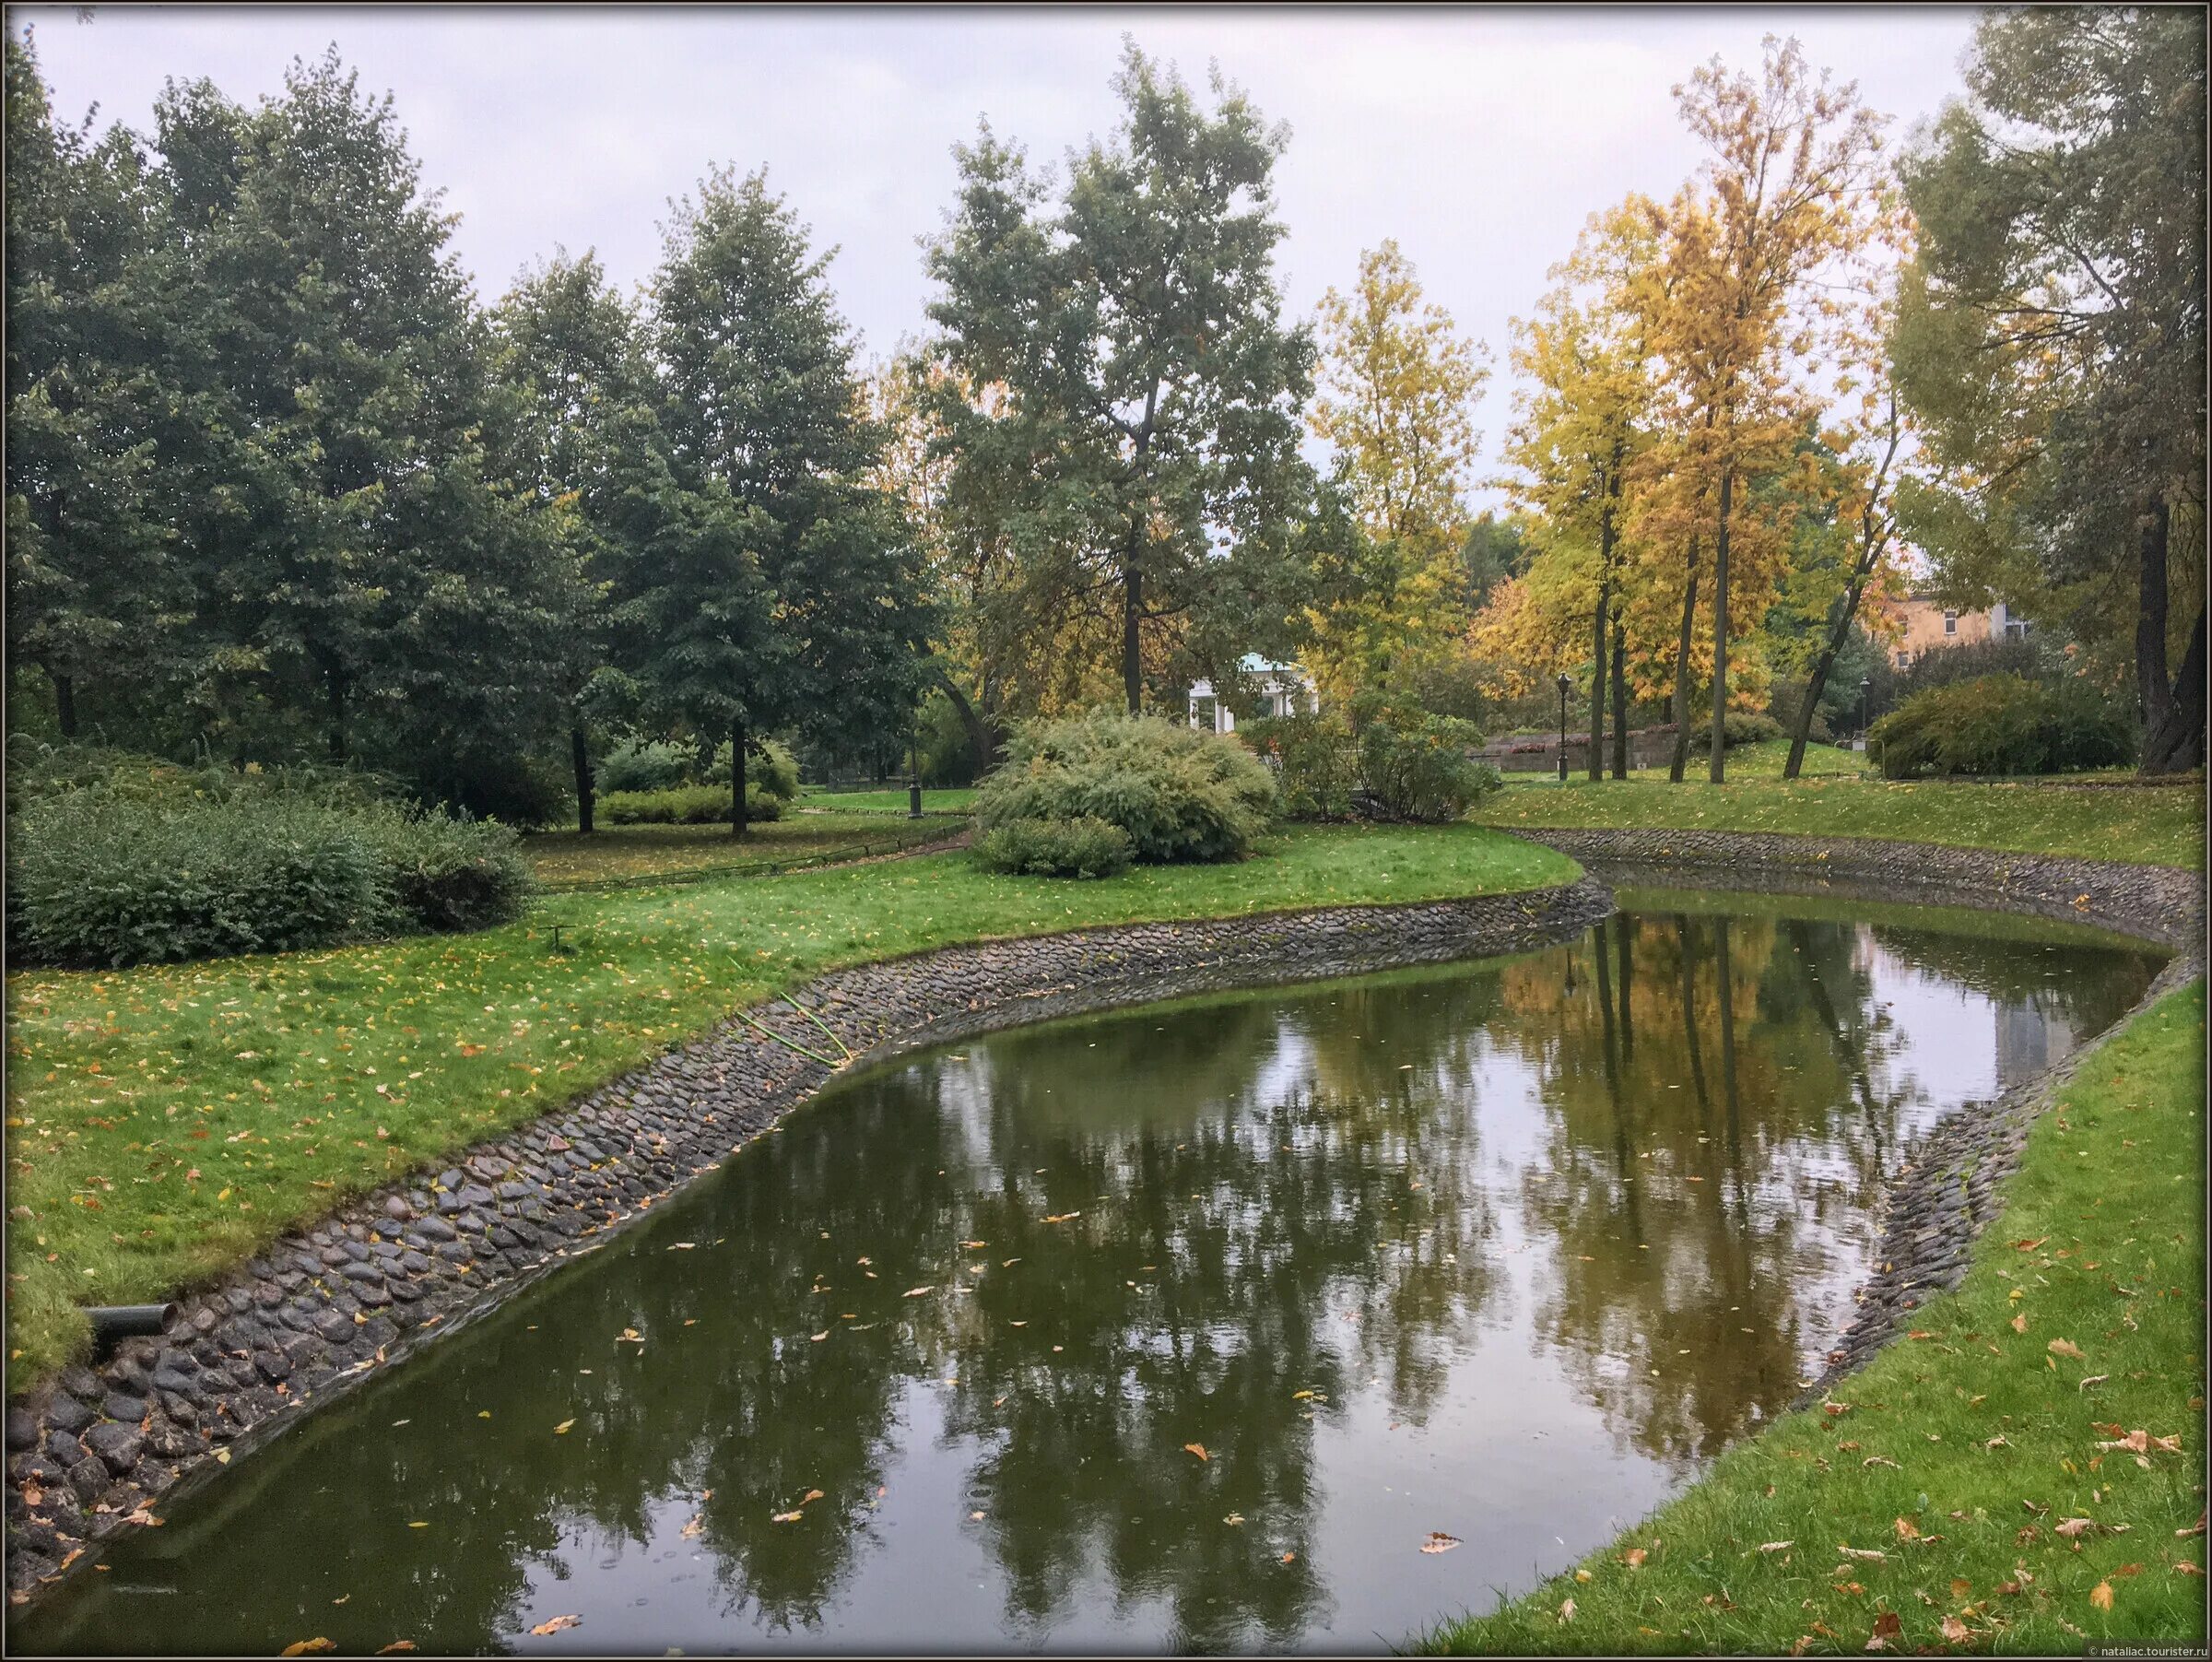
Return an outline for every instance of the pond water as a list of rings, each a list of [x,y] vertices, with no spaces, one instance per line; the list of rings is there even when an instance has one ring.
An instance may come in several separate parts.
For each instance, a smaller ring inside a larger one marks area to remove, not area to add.
[[[1383,1649],[1430,1621],[1521,1588],[1594,1548],[1686,1482],[1702,1461],[1791,1403],[1833,1342],[1876,1244],[1872,1202],[1901,1143],[1950,1110],[2040,1068],[2122,1013],[2157,972],[2154,956],[2086,933],[1925,910],[1631,890],[1620,914],[1570,946],[1501,959],[1161,1005],[1028,1028],[917,1055],[842,1082],[653,1219],[165,1508],[167,1523],[109,1545],[97,1571],[8,1626],[14,1651],[267,1653],[320,1635],[352,1652],[410,1639],[424,1651]]]

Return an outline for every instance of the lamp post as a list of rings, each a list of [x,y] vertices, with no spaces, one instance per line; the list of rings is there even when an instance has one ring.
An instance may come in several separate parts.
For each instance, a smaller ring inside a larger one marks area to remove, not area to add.
[[[1867,731],[1869,724],[1868,719],[1870,705],[1871,678],[1863,678],[1860,684],[1861,697],[1861,749],[1865,749]]]
[[[1567,705],[1571,684],[1569,675],[1562,671],[1557,678],[1560,701],[1560,726],[1559,761],[1559,781],[1565,784],[1568,777],[1568,762],[1566,751],[1567,737]]]
[[[909,819],[917,819],[923,817],[922,790],[919,779],[918,752],[918,721],[910,714],[910,801]]]

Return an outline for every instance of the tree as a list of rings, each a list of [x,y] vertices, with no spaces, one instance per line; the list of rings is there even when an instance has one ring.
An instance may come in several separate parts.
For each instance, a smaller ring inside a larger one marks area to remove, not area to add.
[[[1241,653],[1288,649],[1297,522],[1312,502],[1312,476],[1298,454],[1299,413],[1309,392],[1312,347],[1305,331],[1283,326],[1272,258],[1283,229],[1272,217],[1271,171],[1288,138],[1217,77],[1213,112],[1130,43],[1115,83],[1124,112],[1114,137],[1071,157],[1063,200],[1048,211],[1046,183],[985,125],[974,146],[958,147],[960,200],[927,263],[941,292],[928,310],[942,333],[929,352],[968,387],[1005,389],[990,407],[942,401],[946,454],[987,480],[968,500],[991,503],[996,528],[1024,575],[1012,588],[1031,607],[1099,623],[1117,643],[1123,700],[1136,712],[1147,688],[1192,667],[1229,679]]]
[[[139,147],[121,127],[94,142],[88,117],[79,128],[55,127],[28,30],[6,35],[6,444],[7,645],[10,669],[35,664],[51,683],[61,736],[78,735],[78,691],[93,680],[114,686],[158,677],[173,654],[181,596],[156,464],[156,414],[169,395],[161,374],[160,206]]]
[[[1896,358],[1901,393],[1921,424],[1935,477],[1900,504],[1913,536],[1934,555],[1946,591],[1979,600],[1997,592],[2073,629],[2087,643],[2131,639],[2147,774],[2201,767],[2205,753],[2206,19],[2190,10],[2064,8],[1984,14],[1966,71],[1970,100],[1950,107],[1907,158],[1901,171],[1921,234],[1919,256],[1904,274]]]
[[[1614,611],[1630,567],[1621,547],[1627,525],[1626,480],[1646,444],[1654,394],[1650,371],[1653,329],[1662,297],[1652,204],[1633,199],[1592,219],[1571,259],[1552,268],[1555,284],[1529,320],[1516,320],[1515,366],[1526,379],[1506,456],[1520,471],[1516,492],[1540,526],[1538,562],[1567,568],[1549,587],[1588,599],[1577,608],[1590,619],[1593,666],[1588,774],[1601,778],[1608,651],[1615,660],[1615,777],[1626,777],[1625,620]]]
[[[1675,91],[1683,120],[1711,153],[1706,170],[1712,202],[1680,217],[1671,252],[1678,265],[1660,345],[1693,415],[1685,460],[1712,483],[1713,641],[1712,781],[1723,781],[1730,642],[1731,557],[1735,548],[1736,489],[1748,473],[1781,464],[1794,433],[1800,399],[1792,394],[1790,360],[1811,355],[1815,324],[1829,311],[1813,279],[1860,257],[1871,241],[1880,190],[1881,119],[1858,104],[1854,85],[1831,88],[1828,73],[1813,78],[1797,41],[1768,38],[1762,76],[1729,75],[1716,57]]]
[[[825,278],[830,253],[811,254],[806,230],[758,171],[741,180],[726,168],[709,172],[696,196],[676,204],[654,282],[652,342],[660,381],[657,417],[666,453],[640,458],[629,503],[641,545],[618,602],[650,699],[712,740],[726,733],[733,743],[732,834],[745,834],[744,758],[773,727],[830,709],[909,710],[918,695],[920,657],[935,625],[921,558],[896,501],[866,481],[879,463],[885,436],[866,417],[848,336]]]
[[[1319,305],[1322,374],[1309,419],[1313,432],[1335,448],[1338,480],[1365,537],[1342,583],[1308,614],[1312,640],[1305,660],[1324,697],[1347,706],[1359,692],[1438,662],[1459,644],[1468,616],[1463,552],[1467,517],[1462,491],[1480,444],[1472,412],[1488,376],[1484,347],[1460,337],[1447,311],[1425,301],[1416,274],[1393,240],[1360,256],[1359,281],[1350,297],[1330,289]]]

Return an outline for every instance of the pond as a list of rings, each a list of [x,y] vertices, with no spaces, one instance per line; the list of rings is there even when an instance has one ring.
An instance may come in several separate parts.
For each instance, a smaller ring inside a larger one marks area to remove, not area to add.
[[[904,1058],[840,1083],[648,1221],[218,1476],[8,1629],[13,1650],[268,1652],[315,1636],[359,1652],[409,1639],[425,1651],[1373,1649],[1571,1562],[1683,1485],[1712,1454],[1791,1404],[1833,1344],[1876,1246],[1878,1184],[1904,1142],[1948,1112],[2032,1073],[2123,1013],[2157,972],[2156,956],[2084,931],[1923,909],[1641,890],[1578,942],[1522,956],[1159,1005],[1017,1030]]]

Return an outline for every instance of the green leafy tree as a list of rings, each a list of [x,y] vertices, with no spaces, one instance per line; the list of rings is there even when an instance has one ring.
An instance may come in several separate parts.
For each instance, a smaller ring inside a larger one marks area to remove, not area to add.
[[[2201,766],[2205,756],[2206,19],[2191,9],[2059,7],[1984,13],[1966,71],[1970,99],[1948,109],[1902,165],[1921,252],[1904,275],[1896,356],[1900,382],[1938,475],[1900,501],[1909,532],[1936,557],[1946,592],[1968,601],[2000,595],[2093,643],[2128,640],[2145,732],[2142,770],[2154,774]]]
[[[985,124],[975,145],[958,147],[960,198],[927,264],[941,290],[929,313],[943,333],[930,350],[952,372],[947,383],[992,395],[939,400],[943,453],[992,479],[970,500],[992,502],[996,529],[1021,565],[1023,605],[1090,624],[1077,639],[1116,645],[1122,694],[1129,711],[1195,669],[1229,682],[1243,652],[1289,650],[1300,519],[1312,500],[1312,472],[1299,456],[1300,412],[1310,390],[1312,350],[1306,330],[1283,324],[1273,256],[1283,230],[1273,216],[1272,172],[1288,134],[1265,125],[1245,97],[1216,77],[1214,111],[1130,43],[1115,82],[1124,117],[1113,137],[1072,156],[1060,201],[1047,206],[1048,183]]]

